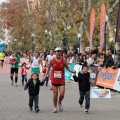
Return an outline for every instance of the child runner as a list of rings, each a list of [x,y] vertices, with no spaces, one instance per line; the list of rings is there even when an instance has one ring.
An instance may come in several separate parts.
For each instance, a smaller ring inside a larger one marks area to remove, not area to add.
[[[26,89],[29,88],[29,104],[31,112],[33,109],[32,106],[33,108],[33,100],[35,104],[35,107],[34,105],[36,113],[39,112],[39,108],[38,104],[39,100],[39,94],[40,86],[43,86],[44,85],[44,81],[41,82],[39,79],[39,74],[37,73],[33,73],[31,76],[31,77],[26,84],[24,88],[24,90],[28,90]]]
[[[75,73],[74,73],[73,77],[75,82],[78,82],[79,87],[79,91],[80,95],[79,103],[82,109],[82,106],[84,100],[84,96],[86,100],[85,105],[85,112],[87,113],[89,111],[90,105],[90,80],[89,82],[90,78],[90,73],[88,71],[88,66],[87,65],[83,65],[82,67],[82,71],[78,73],[78,78]]]
[[[31,68],[29,67],[27,67],[25,62],[24,62],[21,67],[21,71],[22,79],[22,84],[24,87],[24,79],[27,84],[27,69]]]

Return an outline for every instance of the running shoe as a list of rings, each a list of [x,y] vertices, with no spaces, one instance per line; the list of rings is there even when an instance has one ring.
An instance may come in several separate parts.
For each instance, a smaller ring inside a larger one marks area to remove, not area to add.
[[[58,102],[58,106],[60,111],[64,110],[63,109],[62,103]]]
[[[57,108],[54,108],[53,113],[57,113]]]
[[[84,109],[86,110],[83,112],[88,113],[89,112],[88,109]]]
[[[34,108],[30,107],[30,111],[34,110],[32,109]]]
[[[12,81],[14,80],[11,80],[11,84],[12,86],[14,82]]]
[[[19,84],[15,83],[16,86],[19,86],[17,85]]]
[[[36,113],[38,113],[40,111],[39,108],[36,108]]]

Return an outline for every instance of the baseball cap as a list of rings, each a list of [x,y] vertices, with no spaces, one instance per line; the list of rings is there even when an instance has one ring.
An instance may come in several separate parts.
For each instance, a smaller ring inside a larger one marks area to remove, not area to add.
[[[63,50],[59,47],[55,48],[55,51],[61,51]]]

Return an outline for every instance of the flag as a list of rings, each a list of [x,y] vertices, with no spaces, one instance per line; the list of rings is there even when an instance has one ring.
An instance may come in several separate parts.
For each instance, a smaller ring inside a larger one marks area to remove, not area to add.
[[[106,15],[106,8],[104,2],[101,7],[100,16],[100,51],[101,53],[104,45],[104,37],[105,29]]]
[[[118,16],[117,20],[116,33],[115,42],[120,42],[120,0],[119,3]]]
[[[89,40],[90,44],[90,45],[91,50],[93,45],[92,44],[92,38],[94,30],[95,24],[95,13],[94,9],[92,9],[90,17],[90,42]]]

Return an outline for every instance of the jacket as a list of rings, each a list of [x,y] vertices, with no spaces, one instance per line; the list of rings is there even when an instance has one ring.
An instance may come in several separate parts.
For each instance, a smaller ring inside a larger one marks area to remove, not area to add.
[[[90,73],[89,72],[87,73],[83,73],[79,72],[78,74],[78,78],[75,74],[75,76],[73,76],[75,82],[78,82],[79,88],[80,91],[85,92],[90,90],[90,80],[89,82],[90,78]]]
[[[112,55],[109,55],[108,57],[107,55],[103,62],[103,66],[108,67],[110,67],[114,65],[114,61],[112,57]]]
[[[29,79],[24,88],[24,90],[28,88],[29,94],[30,95],[35,96],[39,94],[40,86],[43,86],[44,85],[44,81],[41,82],[38,78],[36,81],[36,85],[34,85],[32,77],[31,79]]]

